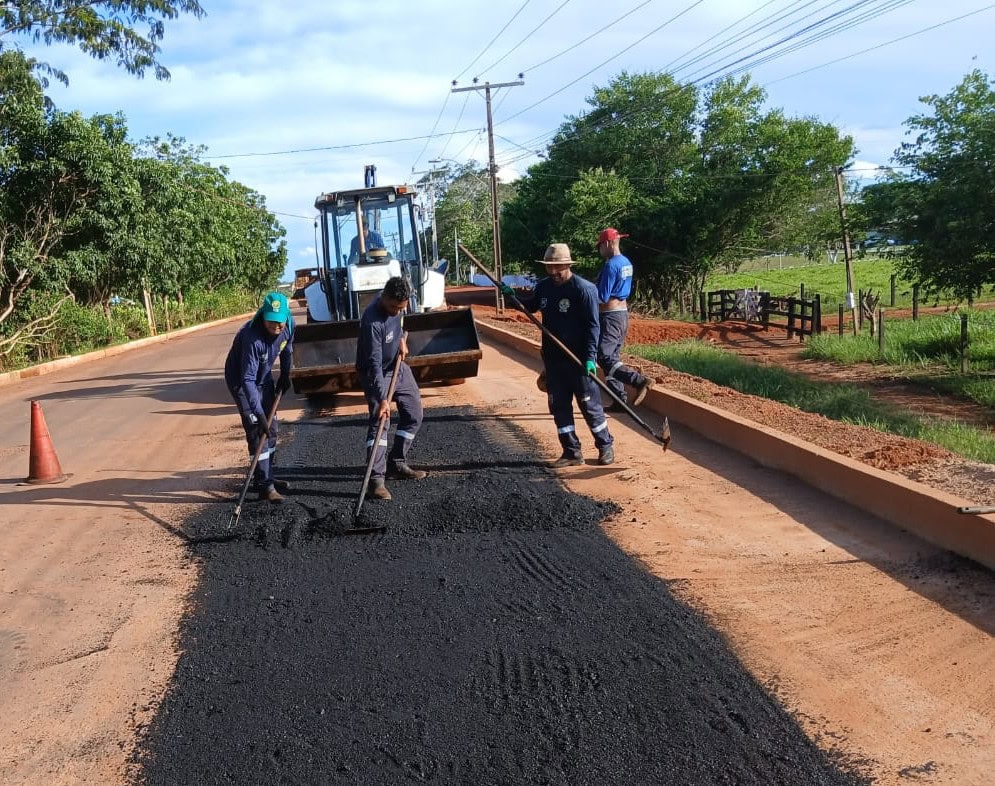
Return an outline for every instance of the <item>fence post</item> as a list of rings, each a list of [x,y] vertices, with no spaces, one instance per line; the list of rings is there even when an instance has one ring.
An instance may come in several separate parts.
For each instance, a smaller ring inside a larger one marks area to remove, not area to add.
[[[706,295],[704,290],[699,291],[699,311],[700,319],[703,323],[708,321],[708,315],[706,309]]]
[[[857,313],[857,324],[858,330],[862,331],[863,327],[863,291],[858,288]]]
[[[817,335],[822,335],[821,307],[821,295],[817,293],[814,298],[814,330]]]
[[[840,303],[838,306],[838,333],[841,338],[843,336],[844,328],[844,304]]]
[[[917,321],[919,316],[918,312],[919,308],[919,285],[914,283],[912,290],[912,296],[913,300],[912,305],[913,316],[912,314],[913,321]]]
[[[787,334],[787,338],[792,338],[794,334],[795,314],[795,298],[789,296],[788,301],[788,311]]]
[[[799,297],[800,301],[805,299],[805,287],[804,283],[800,283],[799,288]]]
[[[961,324],[960,349],[960,369],[962,374],[967,373],[968,363],[968,314],[960,314]]]
[[[883,354],[885,345],[885,315],[884,308],[879,307],[878,314],[878,340],[879,352]]]
[[[890,277],[890,304],[893,308],[896,304],[896,274],[892,274]]]

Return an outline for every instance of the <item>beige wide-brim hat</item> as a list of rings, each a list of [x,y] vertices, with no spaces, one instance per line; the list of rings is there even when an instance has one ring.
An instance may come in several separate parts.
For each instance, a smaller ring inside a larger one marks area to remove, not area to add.
[[[553,243],[547,247],[543,260],[536,260],[547,265],[569,265],[574,264],[574,260],[572,260],[570,250],[568,245],[564,243]]]

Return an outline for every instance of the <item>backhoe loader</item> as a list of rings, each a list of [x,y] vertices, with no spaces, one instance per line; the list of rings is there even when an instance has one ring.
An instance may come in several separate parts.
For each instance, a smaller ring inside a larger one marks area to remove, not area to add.
[[[411,282],[413,293],[404,322],[410,354],[406,360],[419,383],[440,382],[453,385],[477,374],[481,351],[475,323],[470,309],[446,309],[443,274],[430,268],[422,253],[415,221],[415,191],[407,185],[376,186],[374,166],[367,166],[365,188],[319,194],[316,200],[316,246],[319,257],[317,279],[304,289],[307,306],[307,323],[297,326],[291,380],[295,391],[302,394],[333,393],[359,389],[355,360],[360,316],[391,276],[403,276]]]

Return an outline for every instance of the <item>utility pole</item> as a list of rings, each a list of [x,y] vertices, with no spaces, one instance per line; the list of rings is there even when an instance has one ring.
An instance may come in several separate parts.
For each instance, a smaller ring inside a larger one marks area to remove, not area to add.
[[[506,87],[520,86],[524,84],[523,74],[519,74],[519,79],[513,82],[493,83],[485,82],[483,86],[485,96],[488,136],[490,185],[491,199],[491,218],[493,238],[494,269],[497,280],[502,282],[503,270],[500,241],[500,228],[497,192],[497,166],[495,160],[493,132],[491,90]],[[504,299],[500,287],[496,287],[496,312],[502,315],[504,308]],[[454,81],[453,93],[475,90],[479,90],[480,86],[475,84],[469,87],[457,88]]]
[[[852,315],[852,324],[853,334],[857,335],[858,323],[852,265],[852,255],[847,226],[845,205],[844,201],[843,168],[838,166],[833,168],[838,199],[838,208],[840,217],[845,266],[847,291],[846,296],[846,304]]]

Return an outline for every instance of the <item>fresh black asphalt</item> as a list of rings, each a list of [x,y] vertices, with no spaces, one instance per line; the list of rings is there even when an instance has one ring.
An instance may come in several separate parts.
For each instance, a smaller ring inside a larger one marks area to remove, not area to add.
[[[790,715],[745,671],[719,634],[603,534],[600,525],[613,506],[569,493],[545,467],[528,437],[485,411],[429,408],[410,462],[431,472],[423,482],[390,482],[394,502],[367,501],[359,525],[387,525],[383,534],[344,535],[363,473],[364,418],[343,416],[313,417],[284,427],[277,462],[294,487],[286,504],[247,503],[233,539],[222,537],[233,503],[218,504],[184,526],[203,573],[181,628],[179,662],[164,701],[142,736],[134,767],[135,782],[151,784],[698,784],[789,785],[865,783],[840,760],[828,757],[806,738]]]

